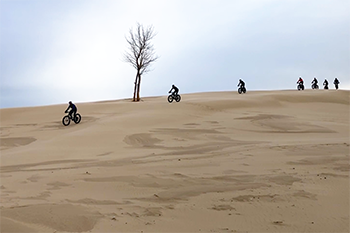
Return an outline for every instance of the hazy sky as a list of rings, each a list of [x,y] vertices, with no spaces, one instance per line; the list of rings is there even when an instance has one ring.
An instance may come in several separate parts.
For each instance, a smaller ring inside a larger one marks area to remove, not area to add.
[[[132,98],[135,72],[132,66],[123,61],[123,55],[127,49],[126,37],[131,28],[138,22],[146,26],[153,25],[157,34],[153,41],[156,53],[160,58],[152,67],[152,71],[142,77],[141,96],[153,96],[166,95],[173,83],[180,88],[180,93],[215,91],[236,91],[239,78],[245,81],[248,90],[262,90],[295,89],[298,77],[303,76],[307,89],[315,75],[322,83],[326,77],[332,83],[334,78],[338,77],[342,89],[350,89],[350,0],[345,0],[0,0],[0,108],[45,105],[66,103],[71,99],[74,103],[125,98]]]

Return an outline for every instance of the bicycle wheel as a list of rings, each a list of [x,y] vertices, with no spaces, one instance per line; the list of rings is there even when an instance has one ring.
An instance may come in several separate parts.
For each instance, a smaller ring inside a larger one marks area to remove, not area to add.
[[[62,122],[64,126],[68,126],[70,123],[70,119],[68,115],[66,116],[64,116],[62,120]]]
[[[170,95],[168,97],[168,102],[171,103],[173,102],[173,97],[174,96]]]
[[[74,123],[75,122],[77,125],[81,120],[81,116],[78,112],[75,117]]]

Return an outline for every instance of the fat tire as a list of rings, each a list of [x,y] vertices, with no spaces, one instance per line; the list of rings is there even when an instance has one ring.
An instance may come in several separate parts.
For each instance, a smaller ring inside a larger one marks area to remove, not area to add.
[[[70,123],[70,119],[68,115],[66,116],[64,116],[62,120],[62,124],[65,126],[68,126]]]
[[[74,121],[76,124],[80,123],[81,119],[81,115],[78,113],[77,113]]]
[[[175,99],[177,101],[175,102],[180,102],[181,98],[180,94],[179,96],[178,94]]]
[[[174,99],[172,95],[169,95],[168,98],[168,102],[171,103],[172,103]]]

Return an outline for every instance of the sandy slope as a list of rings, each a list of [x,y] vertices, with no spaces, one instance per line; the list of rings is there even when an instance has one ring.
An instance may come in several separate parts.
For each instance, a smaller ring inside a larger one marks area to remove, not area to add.
[[[10,109],[1,109],[1,232],[220,232],[349,232],[349,91],[308,90],[303,92],[291,91],[255,92],[239,95],[233,92],[203,93],[183,95],[180,103],[166,103],[166,97],[145,98],[139,103],[132,103],[127,100],[78,104],[78,110],[83,116],[81,124],[64,127],[61,122],[66,105]]]

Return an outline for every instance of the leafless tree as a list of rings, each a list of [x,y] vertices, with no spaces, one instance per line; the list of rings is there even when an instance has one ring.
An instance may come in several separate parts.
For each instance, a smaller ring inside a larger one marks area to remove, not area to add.
[[[151,63],[155,62],[158,58],[155,54],[153,44],[152,46],[151,41],[155,35],[153,26],[149,26],[145,28],[141,24],[137,23],[137,26],[135,31],[131,28],[129,32],[129,36],[126,39],[129,45],[129,50],[125,53],[124,57],[125,61],[131,64],[137,71],[135,80],[134,84],[134,88],[133,101],[140,101],[140,90],[141,76],[149,71],[150,71],[150,67]]]

